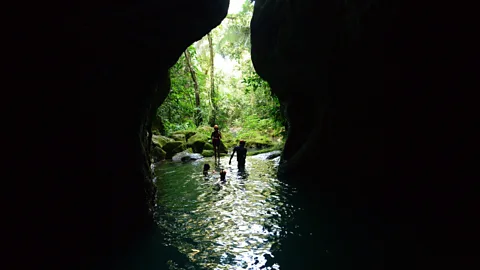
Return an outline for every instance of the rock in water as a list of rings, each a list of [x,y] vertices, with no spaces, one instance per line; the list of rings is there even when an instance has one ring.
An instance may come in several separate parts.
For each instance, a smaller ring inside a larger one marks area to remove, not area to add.
[[[274,151],[270,153],[267,157],[268,160],[274,159],[280,156],[281,155],[281,151],[277,150],[279,151]]]
[[[176,154],[172,157],[172,161],[177,162],[186,162],[192,160],[197,160],[202,158],[204,157],[200,154],[196,153],[192,153],[187,150],[181,152]]]

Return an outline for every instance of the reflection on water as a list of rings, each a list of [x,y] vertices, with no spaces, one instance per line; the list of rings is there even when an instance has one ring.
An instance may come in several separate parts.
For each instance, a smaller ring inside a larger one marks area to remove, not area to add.
[[[278,264],[269,265],[266,258],[270,257],[281,236],[286,233],[283,226],[292,216],[296,209],[288,203],[293,191],[290,187],[276,179],[276,168],[278,160],[266,160],[259,157],[247,157],[246,169],[239,171],[236,167],[236,159],[232,159],[232,165],[228,165],[228,157],[223,157],[219,164],[214,165],[213,159],[204,159],[189,163],[165,163],[155,168],[157,177],[159,210],[158,223],[164,235],[167,243],[177,248],[190,259],[196,268],[211,269],[269,269],[280,269]],[[202,174],[203,163],[209,163],[212,171],[217,171],[206,177]],[[222,183],[218,172],[222,169],[227,169],[227,181]]]

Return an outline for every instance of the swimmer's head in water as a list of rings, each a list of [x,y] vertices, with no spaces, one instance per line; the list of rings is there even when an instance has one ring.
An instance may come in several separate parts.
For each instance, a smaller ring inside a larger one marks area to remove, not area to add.
[[[218,125],[214,125],[214,129],[217,130],[218,130],[219,126],[218,128]]]
[[[204,164],[203,171],[208,171],[210,169],[210,165],[208,164]]]

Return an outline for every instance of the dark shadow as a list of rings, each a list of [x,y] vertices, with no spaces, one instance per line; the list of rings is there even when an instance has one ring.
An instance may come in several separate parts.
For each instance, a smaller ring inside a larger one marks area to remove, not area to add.
[[[199,269],[197,265],[189,260],[185,255],[181,253],[175,248],[171,246],[165,246],[164,241],[165,235],[157,228],[155,227],[151,229],[149,234],[144,237],[138,239],[133,246],[131,253],[125,256],[121,256],[113,258],[100,265],[99,269],[116,269],[121,270],[140,269],[144,270],[163,269],[171,269],[168,265],[175,265],[178,267],[185,267]]]

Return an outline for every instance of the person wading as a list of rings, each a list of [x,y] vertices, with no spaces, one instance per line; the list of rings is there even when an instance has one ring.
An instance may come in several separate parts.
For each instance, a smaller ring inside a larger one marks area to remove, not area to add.
[[[245,148],[245,144],[246,142],[244,140],[240,140],[239,146],[235,146],[233,150],[233,152],[230,158],[229,164],[231,164],[231,161],[235,153],[237,153],[237,159],[238,167],[239,169],[243,169],[245,168],[245,164],[247,152],[247,148]]]
[[[219,129],[218,125],[214,125],[214,130],[211,135],[212,142],[214,153],[215,161],[217,161],[217,154],[218,156],[218,162],[220,159],[220,153],[219,151],[220,141],[222,137],[221,133],[219,130]]]

